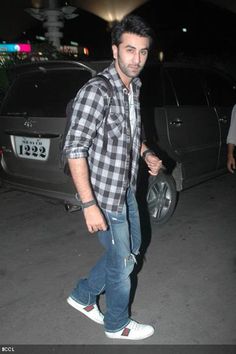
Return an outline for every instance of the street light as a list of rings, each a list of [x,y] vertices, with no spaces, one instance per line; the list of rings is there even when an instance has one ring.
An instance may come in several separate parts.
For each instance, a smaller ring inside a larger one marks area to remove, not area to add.
[[[147,2],[149,0],[74,0],[69,2],[74,4],[73,5],[85,10],[96,15],[104,20],[108,23],[110,28],[116,22],[121,20],[123,17],[131,12],[135,9]]]

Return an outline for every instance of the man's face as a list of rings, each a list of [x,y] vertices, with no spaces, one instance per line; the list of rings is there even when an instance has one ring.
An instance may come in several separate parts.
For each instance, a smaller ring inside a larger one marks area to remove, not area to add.
[[[150,42],[149,38],[139,36],[135,34],[129,33],[124,33],[121,38],[121,42],[118,47],[115,45],[112,46],[113,54],[115,61],[116,68],[121,77],[124,81],[129,80],[133,78],[138,76],[145,64],[147,59]]]

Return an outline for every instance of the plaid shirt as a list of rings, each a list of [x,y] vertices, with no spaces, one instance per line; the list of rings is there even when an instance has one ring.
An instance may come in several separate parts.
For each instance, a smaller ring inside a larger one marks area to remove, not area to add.
[[[109,100],[106,84],[101,80],[92,79],[80,89],[74,101],[71,125],[67,135],[64,150],[66,157],[71,159],[82,158],[87,158],[91,182],[95,196],[100,207],[111,212],[121,212],[125,201],[126,190],[130,186],[134,192],[136,189],[137,175],[141,141],[141,124],[139,100],[139,95],[141,83],[139,77],[132,80],[136,119],[136,124],[132,139],[129,118],[129,107],[128,92],[118,75],[113,62],[109,67],[101,73],[109,79],[113,87],[113,95],[108,116],[104,119]]]

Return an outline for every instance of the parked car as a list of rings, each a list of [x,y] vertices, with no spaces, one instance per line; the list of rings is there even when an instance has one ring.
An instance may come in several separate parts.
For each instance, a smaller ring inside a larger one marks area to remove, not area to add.
[[[226,171],[226,137],[230,121],[231,110],[236,101],[236,84],[230,77],[220,71],[186,64],[154,64],[147,65],[142,74],[141,104],[145,135],[148,143],[161,157],[166,169],[156,177],[150,177],[147,183],[146,199],[151,218],[155,223],[162,224],[168,221],[175,210],[178,192]],[[11,84],[5,97],[0,112],[0,138],[1,164],[0,175],[3,182],[16,188],[65,201],[67,206],[76,206],[75,190],[71,177],[64,173],[60,163],[60,148],[66,123],[66,105],[84,83],[108,64],[104,62],[83,63],[66,61],[52,61],[18,66],[11,70],[9,74]]]
[[[236,82],[226,74],[218,70],[195,65],[170,63],[162,65],[151,65],[145,68],[142,75],[143,84],[142,97],[143,121],[147,140],[149,144],[162,158],[168,173],[161,174],[155,178],[151,178],[147,195],[148,206],[152,220],[160,224],[166,222],[172,214],[175,208],[178,192],[218,175],[226,172],[226,160],[227,150],[226,139],[230,122],[232,108],[236,101]]]

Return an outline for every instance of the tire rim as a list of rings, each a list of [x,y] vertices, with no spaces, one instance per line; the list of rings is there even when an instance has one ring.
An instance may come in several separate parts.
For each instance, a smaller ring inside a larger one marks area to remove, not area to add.
[[[147,199],[148,205],[149,210],[152,217],[158,220],[160,220],[165,217],[169,210],[171,203],[171,191],[167,183],[165,182],[158,182],[160,183],[155,183],[150,189],[148,193]]]

